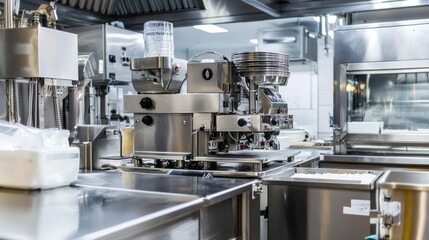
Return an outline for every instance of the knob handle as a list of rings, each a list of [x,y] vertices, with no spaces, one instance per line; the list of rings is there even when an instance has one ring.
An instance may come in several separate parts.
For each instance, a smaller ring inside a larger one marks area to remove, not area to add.
[[[246,126],[247,125],[247,121],[245,119],[241,118],[237,121],[237,124],[241,127]]]
[[[140,104],[143,109],[152,109],[153,107],[153,102],[150,98],[146,97],[145,97],[141,99]]]
[[[144,116],[142,119],[142,121],[144,124],[148,126],[152,125],[154,121],[152,117],[150,116]]]

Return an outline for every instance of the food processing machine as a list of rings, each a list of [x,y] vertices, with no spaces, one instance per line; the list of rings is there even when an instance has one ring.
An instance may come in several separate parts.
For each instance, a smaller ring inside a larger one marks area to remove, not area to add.
[[[300,151],[280,150],[276,137],[280,129],[288,129],[293,127],[293,118],[288,113],[287,103],[277,92],[276,86],[286,85],[289,77],[289,56],[285,54],[266,52],[251,52],[235,53],[230,60],[213,52],[209,52],[196,56],[188,61],[163,57],[131,58],[131,68],[133,75],[133,85],[138,94],[124,96],[125,111],[134,113],[135,138],[134,143],[134,168],[178,169],[201,170],[220,170],[216,172],[230,174],[230,171],[222,171],[223,167],[234,164],[240,167],[239,172],[250,172],[251,176],[263,172],[266,166],[274,164],[278,166],[293,158]],[[211,54],[215,58],[196,60]],[[188,86],[185,93],[183,86]]]
[[[5,12],[4,24],[4,28],[0,29],[0,71],[1,87],[0,102],[5,103],[0,108],[1,119],[17,122],[26,125],[41,128],[56,127],[62,129],[62,99],[65,95],[66,89],[78,80],[78,64],[77,35],[57,30],[56,25],[57,16],[55,3],[43,4],[37,9],[33,11],[23,10],[20,20],[14,17],[19,11],[18,6],[11,6],[12,1],[5,1]]]
[[[126,125],[130,125],[129,118],[123,114],[123,91],[131,82],[130,58],[142,55],[144,47],[143,34],[105,24],[97,25],[69,28],[65,30],[78,35],[79,62],[79,80],[78,84],[69,89],[66,112],[69,120],[66,125],[71,132],[71,139],[72,145],[79,147],[81,155],[81,169],[89,170],[120,165],[123,158],[127,154],[123,152],[124,143],[121,129]]]

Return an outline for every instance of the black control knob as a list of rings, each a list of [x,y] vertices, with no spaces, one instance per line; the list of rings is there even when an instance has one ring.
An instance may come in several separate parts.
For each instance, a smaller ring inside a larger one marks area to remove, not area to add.
[[[237,121],[237,124],[241,127],[246,126],[247,125],[247,121],[245,119],[241,118]]]
[[[142,119],[142,121],[144,124],[148,126],[152,125],[154,121],[152,117],[150,116],[144,116]]]
[[[147,97],[145,97],[141,99],[140,104],[143,109],[152,109],[153,107],[153,103],[151,99]]]

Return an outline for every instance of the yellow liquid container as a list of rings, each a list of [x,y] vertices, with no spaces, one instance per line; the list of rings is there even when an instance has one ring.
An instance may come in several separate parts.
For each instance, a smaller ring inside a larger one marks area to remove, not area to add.
[[[132,155],[134,152],[134,128],[132,127],[124,127],[126,128],[121,128],[122,142],[122,156],[132,156]]]

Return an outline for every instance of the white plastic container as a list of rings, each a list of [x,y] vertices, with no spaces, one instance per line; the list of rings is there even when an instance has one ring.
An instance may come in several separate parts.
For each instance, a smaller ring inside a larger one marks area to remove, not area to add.
[[[60,149],[28,150],[0,150],[0,186],[4,187],[26,189],[45,189],[58,187],[68,185],[77,179],[79,171],[79,149],[74,147],[70,147],[66,148]]]
[[[162,56],[172,58],[174,58],[174,45],[173,28],[173,24],[169,22],[163,21],[149,21],[144,24],[143,32],[145,43],[145,57],[153,57]]]

